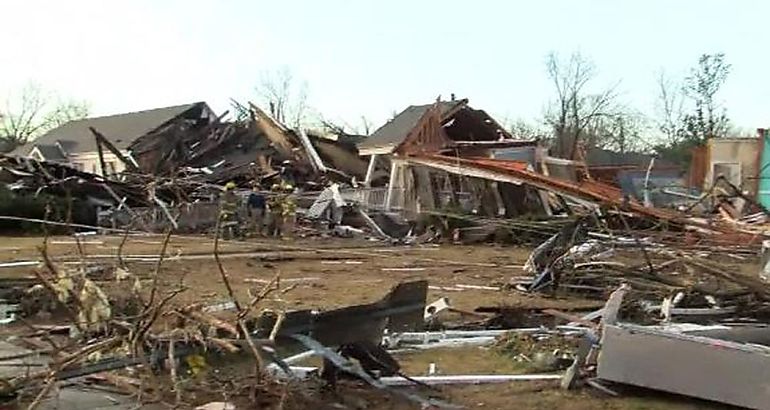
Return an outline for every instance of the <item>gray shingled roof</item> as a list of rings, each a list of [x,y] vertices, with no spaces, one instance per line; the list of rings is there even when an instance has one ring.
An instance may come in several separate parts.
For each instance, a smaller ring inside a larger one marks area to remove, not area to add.
[[[45,159],[49,161],[55,161],[62,160],[66,159],[66,158],[60,149],[55,145],[43,145],[41,144],[36,146]]]
[[[369,149],[389,147],[395,148],[405,139],[408,134],[417,124],[420,119],[433,104],[425,104],[427,105],[410,106],[400,113],[358,144],[358,149]],[[439,102],[442,114],[444,115],[459,104],[465,103],[464,99],[456,101],[445,101]]]
[[[97,150],[95,139],[88,127],[93,127],[102,134],[117,148],[122,150],[127,148],[136,139],[156,129],[189,110],[199,105],[205,105],[204,101],[186,104],[114,115],[71,121],[58,127],[14,150],[11,154],[23,156],[28,155],[35,146],[39,146],[44,155],[48,152],[52,153],[58,142],[67,153],[93,152]]]

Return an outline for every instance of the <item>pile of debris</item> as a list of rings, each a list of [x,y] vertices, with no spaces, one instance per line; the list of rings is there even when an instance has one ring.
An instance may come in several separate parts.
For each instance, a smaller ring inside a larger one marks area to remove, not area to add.
[[[37,280],[16,285],[26,289],[15,295],[5,292],[6,302],[24,306],[16,312],[28,328],[17,328],[16,337],[26,348],[4,343],[1,348],[9,353],[0,358],[0,367],[12,362],[19,371],[3,372],[2,398],[34,408],[46,401],[53,390],[61,389],[57,396],[73,395],[78,405],[101,399],[82,392],[75,386],[88,386],[86,391],[108,389],[112,394],[114,403],[172,403],[176,406],[195,407],[217,398],[229,406],[285,406],[300,408],[319,399],[313,399],[316,394],[284,381],[307,377],[313,373],[291,366],[297,358],[281,359],[277,352],[302,346],[323,357],[327,363],[321,373],[328,383],[335,384],[338,372],[351,373],[375,386],[400,397],[426,405],[442,404],[436,400],[389,388],[400,380],[398,364],[380,345],[386,328],[391,332],[414,330],[422,326],[427,288],[427,281],[402,283],[378,302],[322,312],[307,310],[275,312],[269,309],[259,311],[259,307],[270,295],[287,293],[292,288],[281,288],[278,275],[247,301],[239,301],[234,295],[226,272],[220,263],[222,282],[229,291],[230,301],[215,305],[179,305],[174,299],[186,289],[183,283],[169,290],[160,290],[159,273],[170,235],[166,235],[153,276],[141,279],[129,271],[119,256],[117,265],[90,269],[84,263],[68,269],[52,261],[44,244],[42,248],[43,268],[34,270]],[[59,325],[34,325],[26,322],[42,313],[58,315]],[[388,383],[371,376],[373,370],[396,381]],[[250,356],[251,370],[241,365]],[[216,365],[216,371],[207,370]]]
[[[147,231],[164,231],[170,226],[179,231],[198,231],[211,229],[215,224],[218,208],[218,200],[226,183],[236,183],[242,195],[256,188],[266,197],[278,195],[270,189],[280,182],[292,187],[297,198],[312,203],[316,194],[333,182],[350,188],[365,176],[366,164],[358,155],[352,135],[329,135],[290,129],[256,106],[241,107],[245,115],[243,120],[232,122],[223,121],[221,116],[205,115],[205,104],[200,103],[192,106],[184,115],[173,118],[159,127],[134,139],[123,151],[97,128],[90,127],[100,163],[101,175],[75,169],[64,163],[47,162],[30,157],[0,156],[1,181],[15,195],[36,197],[43,193],[62,199],[73,198],[88,204],[91,217],[82,217],[78,214],[68,222],[75,224],[98,225]],[[106,161],[108,153],[119,162],[117,167],[121,172],[106,172],[117,165]],[[43,215],[28,216],[32,219],[43,219]]]
[[[245,119],[233,123],[202,112],[167,122],[129,143],[127,156],[96,128],[91,128],[104,172],[106,149],[122,162],[123,173],[97,175],[47,161],[0,157],[0,179],[14,193],[82,199],[108,217],[96,223],[127,234],[132,230],[168,232],[151,276],[140,278],[132,273],[118,252],[115,266],[90,266],[84,254],[74,268],[57,265],[42,249],[43,269],[36,270],[34,283],[23,282],[3,296],[13,314],[27,317],[54,312],[65,324],[31,328],[19,338],[32,350],[5,359],[39,359],[23,366],[46,368],[5,377],[0,393],[35,408],[58,385],[108,385],[122,395],[177,406],[196,406],[215,399],[225,408],[253,406],[306,407],[318,399],[322,386],[345,389],[361,382],[422,407],[453,408],[429,387],[441,384],[505,382],[515,380],[560,380],[567,389],[583,383],[616,395],[606,382],[633,384],[753,408],[765,408],[769,394],[760,385],[769,351],[765,326],[770,322],[770,288],[756,272],[768,273],[767,210],[723,177],[705,194],[651,188],[650,166],[633,196],[612,178],[618,169],[593,169],[576,161],[548,157],[537,141],[516,141],[485,113],[455,101],[409,107],[364,144],[369,165],[358,154],[355,136],[322,137],[286,127],[256,106],[240,107]],[[426,304],[428,290],[444,292],[468,288],[431,286],[424,279],[400,283],[378,302],[327,310],[267,310],[267,298],[292,291],[277,276],[245,300],[238,300],[217,252],[221,234],[242,224],[218,200],[226,186],[229,197],[251,193],[275,204],[274,218],[293,219],[295,206],[304,209],[305,231],[342,236],[372,236],[388,242],[417,243],[493,241],[535,245],[521,275],[479,289],[555,298],[567,296],[596,301],[605,307],[585,314],[549,309],[525,310],[502,306],[480,308],[473,312],[453,308],[446,297]],[[214,229],[214,258],[229,299],[215,305],[174,303],[185,286],[161,290],[161,269],[171,232]],[[434,368],[427,376],[405,374],[398,360],[399,354],[427,349],[489,346],[537,374],[437,375]],[[764,269],[746,270],[764,252]],[[70,227],[84,227],[70,216],[57,222]],[[309,357],[321,357],[323,366],[307,366]],[[459,324],[444,320],[449,313],[460,315]],[[50,223],[49,209],[37,222]]]

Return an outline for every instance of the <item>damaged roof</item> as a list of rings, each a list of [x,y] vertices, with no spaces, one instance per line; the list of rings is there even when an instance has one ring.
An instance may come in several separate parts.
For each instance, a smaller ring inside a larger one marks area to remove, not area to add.
[[[371,135],[358,144],[359,151],[364,151],[382,150],[389,153],[402,143],[409,133],[417,124],[423,116],[434,104],[428,104],[424,105],[412,105],[407,108],[385,124],[379,128]],[[442,117],[462,104],[467,104],[467,100],[458,100],[454,101],[441,101],[437,102],[441,110]],[[365,151],[362,155],[367,155]]]
[[[16,149],[11,153],[12,155],[27,156],[37,146],[42,153],[58,151],[57,144],[67,153],[93,152],[97,150],[94,136],[88,127],[92,127],[101,133],[117,148],[122,150],[127,148],[136,139],[153,131],[183,114],[195,108],[205,108],[209,110],[205,102],[196,102],[181,105],[106,116],[71,121],[60,126]]]

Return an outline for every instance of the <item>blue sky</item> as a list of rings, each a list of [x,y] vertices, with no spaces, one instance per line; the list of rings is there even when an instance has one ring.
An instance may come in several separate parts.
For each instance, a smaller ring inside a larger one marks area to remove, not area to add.
[[[229,98],[252,98],[262,72],[288,67],[295,78],[307,83],[308,103],[328,118],[355,123],[364,115],[378,125],[409,104],[426,103],[452,92],[500,118],[536,120],[554,93],[544,70],[544,58],[551,50],[566,55],[576,50],[591,58],[599,69],[595,87],[618,83],[623,102],[652,116],[658,70],[684,75],[702,53],[724,52],[733,69],[720,95],[736,125],[749,129],[770,125],[770,55],[765,52],[770,35],[761,20],[770,13],[770,1],[723,1],[598,1],[366,1],[336,0],[314,1],[175,1],[66,1],[6,0],[0,3],[0,38],[4,39],[0,60],[0,96],[7,95],[31,80],[62,94],[90,101],[94,114],[108,114],[200,100],[208,101],[218,112],[228,108]]]

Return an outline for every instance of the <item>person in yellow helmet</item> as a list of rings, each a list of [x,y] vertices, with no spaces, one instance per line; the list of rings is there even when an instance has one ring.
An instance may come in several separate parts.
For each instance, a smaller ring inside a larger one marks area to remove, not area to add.
[[[239,199],[235,191],[237,185],[233,182],[228,182],[224,188],[224,192],[220,199],[220,210],[221,226],[224,228],[231,228],[232,223],[237,223],[237,216],[239,205]]]
[[[269,236],[279,236],[281,231],[282,219],[282,200],[281,198],[282,194],[280,190],[280,184],[273,184],[271,187],[271,192],[267,201],[267,211],[268,219],[267,223]]]
[[[282,238],[291,238],[293,234],[295,223],[296,225],[296,203],[293,194],[294,187],[289,183],[284,182],[282,185],[282,190],[284,194],[281,200],[282,234]]]

